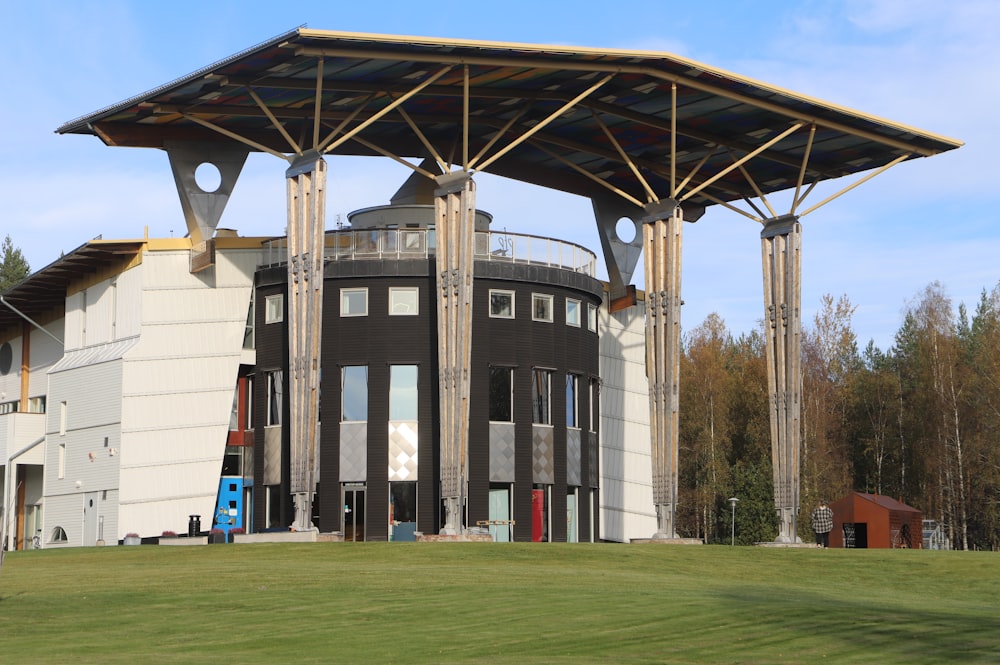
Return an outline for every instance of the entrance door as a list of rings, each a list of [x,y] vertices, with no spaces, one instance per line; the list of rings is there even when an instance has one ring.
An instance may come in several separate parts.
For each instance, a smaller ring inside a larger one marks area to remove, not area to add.
[[[509,487],[495,488],[491,487],[489,491],[489,530],[495,542],[511,542],[510,509],[510,491]]]
[[[406,541],[416,541],[417,483],[413,481],[396,481],[390,483],[390,540],[395,542]]]
[[[344,484],[343,491],[344,521],[343,525],[344,537],[345,542],[361,542],[365,540],[365,499],[366,489],[364,484]]]
[[[96,546],[98,537],[99,507],[99,492],[88,492],[84,494],[83,521],[83,546]]]

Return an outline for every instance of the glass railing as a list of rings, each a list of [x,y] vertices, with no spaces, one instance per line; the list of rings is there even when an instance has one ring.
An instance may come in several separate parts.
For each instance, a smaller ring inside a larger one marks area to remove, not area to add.
[[[574,243],[543,237],[505,232],[481,231],[474,234],[474,257],[479,260],[549,266],[595,276],[596,266],[596,254]],[[435,234],[433,230],[421,229],[362,229],[330,231],[325,234],[324,247],[324,261],[335,261],[375,259],[390,260],[429,258],[435,254]],[[263,246],[265,251],[264,265],[269,267],[287,264],[287,237],[281,237],[266,241]]]

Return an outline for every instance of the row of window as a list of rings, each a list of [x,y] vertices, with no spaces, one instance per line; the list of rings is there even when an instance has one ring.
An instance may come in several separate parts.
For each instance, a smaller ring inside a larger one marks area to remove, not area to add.
[[[419,314],[419,287],[389,287],[389,314],[395,316],[415,316]],[[362,317],[368,315],[368,287],[358,287],[356,288],[341,288],[340,293],[340,317]],[[283,321],[284,294],[276,294],[265,297],[265,323],[269,324]]]
[[[418,421],[418,365],[390,365],[389,421]],[[368,365],[341,367],[341,421],[346,422],[364,422],[368,420]],[[514,368],[491,366],[489,377],[489,420],[493,422],[514,422]],[[555,372],[549,369],[533,368],[531,372],[532,380],[532,424],[551,425],[553,396],[552,389]],[[267,426],[281,425],[283,395],[283,371],[277,370],[265,373],[267,386]],[[564,391],[566,422],[568,428],[582,427],[579,416],[580,394],[580,375],[566,373]],[[586,397],[589,404],[589,431],[596,431],[597,417],[595,406],[598,388],[597,379],[590,379]]]
[[[514,368],[491,366],[489,381],[489,421],[494,422],[513,422],[514,405],[513,380]],[[534,367],[531,371],[532,383],[532,424],[552,425],[553,382],[554,370]],[[579,416],[580,392],[580,375],[566,373],[564,390],[566,423],[567,428],[578,428],[582,426]],[[586,397],[589,402],[589,431],[596,431],[596,415],[595,402],[599,383],[594,379],[590,379]]]
[[[509,290],[490,289],[489,293],[490,311],[488,315],[492,318],[504,318],[511,319],[515,318],[515,291]],[[547,294],[532,293],[532,321],[547,322],[552,323],[554,319],[554,296]],[[583,308],[582,300],[567,298],[565,302],[565,320],[567,325],[580,327]],[[597,332],[597,306],[587,303],[587,326],[590,331]]]
[[[414,316],[419,314],[419,287],[389,287],[389,316]],[[356,288],[341,288],[340,293],[340,317],[356,317],[368,315],[368,287],[358,287]],[[515,292],[511,290],[489,289],[489,317],[511,319],[515,318]],[[532,320],[550,323],[554,321],[554,295],[532,293]],[[276,294],[265,297],[265,323],[277,323],[283,320],[284,294]],[[583,306],[582,300],[567,298],[565,302],[565,320],[567,325],[577,327],[582,326]],[[597,332],[597,306],[587,302],[587,327],[592,332]]]

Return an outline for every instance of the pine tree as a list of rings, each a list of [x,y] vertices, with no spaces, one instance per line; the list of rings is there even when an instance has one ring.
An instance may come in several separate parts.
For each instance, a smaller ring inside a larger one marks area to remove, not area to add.
[[[4,292],[12,286],[18,283],[30,274],[30,267],[19,248],[14,248],[11,238],[7,234],[0,249],[0,293]]]

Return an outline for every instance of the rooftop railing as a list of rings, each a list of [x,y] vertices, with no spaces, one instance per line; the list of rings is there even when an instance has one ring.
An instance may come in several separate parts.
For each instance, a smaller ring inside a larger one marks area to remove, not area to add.
[[[479,260],[548,266],[596,276],[596,255],[575,243],[537,236],[494,231],[476,231],[474,239],[474,257]],[[324,261],[341,261],[374,259],[391,260],[428,258],[435,253],[435,231],[426,229],[353,229],[326,232],[324,243]],[[269,267],[287,264],[287,238],[281,237],[264,242],[264,265]]]

